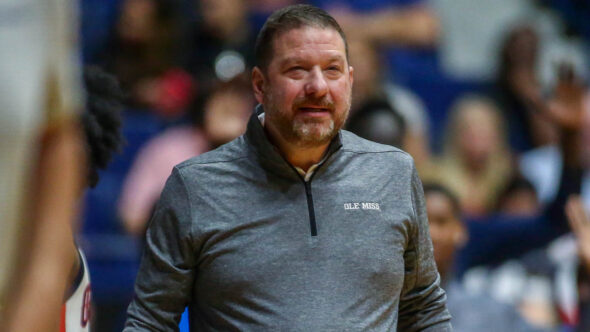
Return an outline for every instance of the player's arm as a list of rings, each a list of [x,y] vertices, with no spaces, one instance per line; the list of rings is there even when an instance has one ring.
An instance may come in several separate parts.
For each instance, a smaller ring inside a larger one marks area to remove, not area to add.
[[[434,260],[432,243],[430,237],[422,185],[416,170],[412,164],[412,185],[411,192],[414,210],[413,229],[410,230],[410,239],[404,255],[405,272],[404,283],[400,299],[398,329],[400,331],[451,331],[450,315],[446,307],[446,294],[440,286],[440,277]]]
[[[168,179],[146,233],[146,244],[135,286],[135,296],[127,312],[128,316],[124,331],[177,330],[182,312],[191,298],[196,265],[195,248],[192,235],[191,205],[188,193],[179,170],[175,167],[171,175]]]
[[[57,331],[60,317],[60,311],[69,278],[77,256],[73,240],[72,225],[77,215],[78,208],[77,203],[82,184],[84,163],[81,134],[77,117],[71,116],[66,119],[61,119],[53,124],[44,134],[41,140],[39,155],[32,187],[32,200],[27,216],[32,221],[30,232],[24,232],[28,244],[20,258],[23,265],[17,276],[18,285],[10,311],[7,331]]]

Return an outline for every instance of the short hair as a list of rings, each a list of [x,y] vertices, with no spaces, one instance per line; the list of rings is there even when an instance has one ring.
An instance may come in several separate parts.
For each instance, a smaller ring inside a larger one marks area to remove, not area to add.
[[[124,96],[122,91],[116,78],[95,66],[88,66],[84,68],[84,80],[87,97],[86,102],[85,112],[82,113],[81,120],[85,136],[85,144],[87,155],[87,185],[94,188],[98,182],[99,178],[98,170],[106,168],[112,159],[114,152],[119,152],[124,141],[121,131],[122,122],[121,118],[121,114],[123,107],[122,101]]]
[[[454,215],[459,218],[461,217],[462,211],[460,202],[458,198],[450,189],[443,185],[437,182],[424,182],[423,187],[424,195],[426,196],[432,193],[436,194],[440,194],[446,197],[450,201]]]
[[[406,131],[406,123],[402,116],[394,109],[390,103],[383,99],[378,98],[368,100],[359,107],[357,111],[352,114],[347,125],[347,129],[352,132],[361,137],[378,143],[390,145],[402,149]]]
[[[331,28],[338,32],[344,42],[346,57],[348,60],[348,46],[344,32],[336,20],[325,11],[315,6],[304,4],[296,4],[278,10],[272,13],[266,21],[258,34],[255,45],[255,65],[262,69],[266,69],[270,62],[272,57],[274,39],[282,34],[291,30],[303,27],[308,27]]]
[[[521,174],[514,174],[510,179],[498,196],[496,210],[501,211],[512,195],[519,192],[530,192],[538,201],[538,195],[537,190],[531,181],[527,179]]]

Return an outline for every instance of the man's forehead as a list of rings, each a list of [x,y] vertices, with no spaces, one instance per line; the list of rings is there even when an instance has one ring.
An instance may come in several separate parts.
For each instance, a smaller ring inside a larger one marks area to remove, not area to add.
[[[330,57],[346,59],[346,50],[344,41],[338,32],[331,28],[326,28],[310,26],[304,26],[286,31],[276,36],[273,41],[273,53],[275,57],[281,60],[290,57],[305,56],[305,52],[316,51],[321,51],[327,53]]]

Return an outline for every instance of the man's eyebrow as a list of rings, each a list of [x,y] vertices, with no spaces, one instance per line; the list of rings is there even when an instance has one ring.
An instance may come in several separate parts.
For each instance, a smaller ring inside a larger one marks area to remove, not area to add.
[[[280,63],[279,61],[280,66],[284,66],[289,64],[298,63],[304,62],[309,60],[302,57],[296,56],[291,56],[293,57],[288,57],[281,59]]]
[[[334,55],[333,55],[327,58],[326,59],[327,62],[342,61],[346,60],[345,59],[342,55],[338,54]]]
[[[294,56],[290,57],[287,57],[281,60],[280,61],[279,63],[281,67],[287,65],[295,63],[303,63],[309,61],[307,58],[298,56]],[[323,62],[333,62],[340,61],[344,62],[345,58],[341,55],[339,54],[335,54],[337,55],[332,55],[326,58]]]

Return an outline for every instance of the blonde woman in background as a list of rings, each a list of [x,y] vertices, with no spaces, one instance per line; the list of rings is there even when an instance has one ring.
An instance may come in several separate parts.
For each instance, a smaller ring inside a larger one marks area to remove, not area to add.
[[[498,109],[492,101],[482,96],[468,95],[459,99],[452,108],[446,132],[443,153],[439,161],[434,163],[433,169],[426,176],[438,180],[457,194],[460,200],[463,210],[468,215],[482,215],[490,212],[494,205],[499,192],[505,185],[512,173],[511,155],[506,139],[503,119]]]

